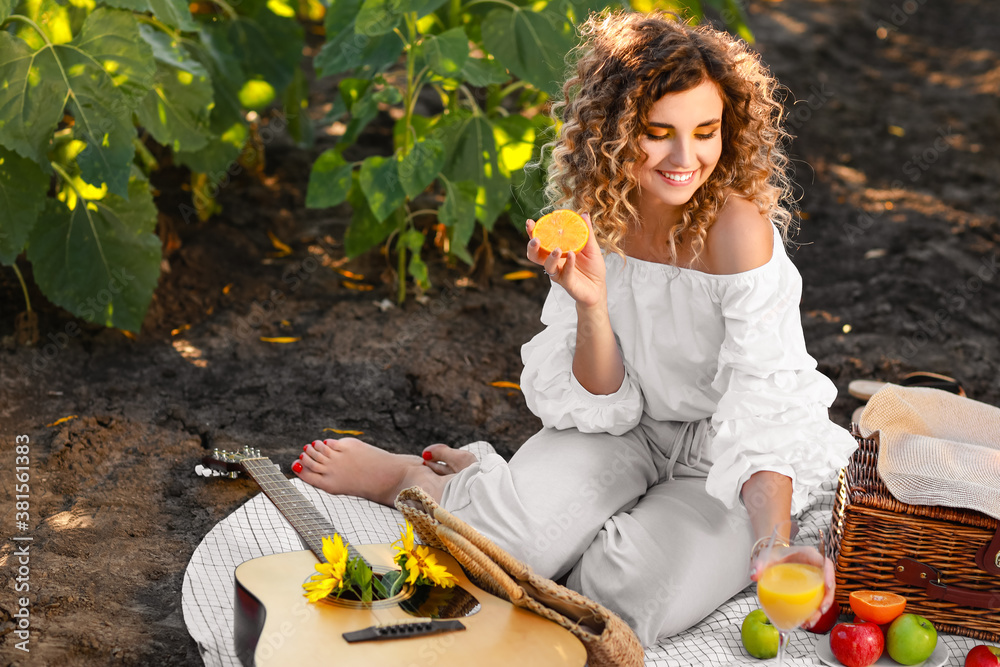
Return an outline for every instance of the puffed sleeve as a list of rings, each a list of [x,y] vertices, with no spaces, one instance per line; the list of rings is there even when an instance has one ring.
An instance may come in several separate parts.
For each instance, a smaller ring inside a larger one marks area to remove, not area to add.
[[[705,489],[732,509],[739,500],[742,486],[756,471],[775,471],[793,479],[792,511],[793,515],[807,507],[811,492],[846,464],[857,443],[849,433],[829,420],[828,409],[836,397],[836,386],[816,369],[816,362],[806,351],[799,312],[802,279],[791,261],[785,256],[755,270],[719,281],[718,290],[726,333],[720,352],[717,372],[712,387],[722,395],[712,421],[714,435],[709,447],[713,462]]]
[[[595,395],[586,390],[573,375],[572,368],[576,341],[577,319],[575,304],[571,296],[560,286],[553,283],[543,308],[541,319],[546,328],[522,346],[521,355],[524,366],[520,385],[528,407],[548,427],[562,429],[574,427],[586,433],[603,432],[620,435],[632,430],[639,422],[643,409],[642,394],[626,361],[625,366],[625,377],[619,389],[611,395]]]

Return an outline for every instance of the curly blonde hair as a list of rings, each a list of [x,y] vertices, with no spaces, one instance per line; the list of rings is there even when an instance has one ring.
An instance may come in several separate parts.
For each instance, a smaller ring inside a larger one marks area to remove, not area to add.
[[[680,222],[673,225],[669,235],[669,256],[676,261],[678,243],[688,237],[695,258],[704,250],[706,235],[729,195],[735,194],[753,202],[761,213],[779,227],[784,239],[793,223],[791,185],[784,145],[791,136],[781,127],[783,108],[776,96],[781,87],[743,41],[709,27],[688,25],[665,13],[642,14],[620,11],[592,15],[581,27],[582,41],[570,56],[576,59],[575,72],[563,85],[563,99],[553,105],[552,114],[564,122],[557,137],[546,145],[552,156],[545,193],[551,208],[563,207],[590,212],[600,244],[606,249],[624,256],[621,245],[631,225],[639,223],[637,204],[640,188],[636,167],[647,159],[640,145],[652,105],[666,94],[686,91],[709,79],[718,86],[723,102],[721,157],[712,174],[685,205]]]

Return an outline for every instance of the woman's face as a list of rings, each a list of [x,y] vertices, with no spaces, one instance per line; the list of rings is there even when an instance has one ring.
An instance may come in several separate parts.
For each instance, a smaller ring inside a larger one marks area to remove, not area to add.
[[[640,167],[639,178],[641,187],[640,209],[650,210],[664,206],[675,207],[685,205],[698,188],[706,182],[718,163],[722,149],[721,131],[723,102],[717,85],[708,80],[686,91],[665,95],[653,105],[639,145],[648,157]]]

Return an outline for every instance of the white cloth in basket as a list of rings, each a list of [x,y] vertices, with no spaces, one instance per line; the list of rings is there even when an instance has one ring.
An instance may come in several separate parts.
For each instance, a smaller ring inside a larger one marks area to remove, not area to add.
[[[1000,408],[941,390],[885,384],[869,401],[860,419],[860,432],[866,438],[879,431],[878,472],[892,495],[898,500],[908,504],[973,509],[1000,520]]]

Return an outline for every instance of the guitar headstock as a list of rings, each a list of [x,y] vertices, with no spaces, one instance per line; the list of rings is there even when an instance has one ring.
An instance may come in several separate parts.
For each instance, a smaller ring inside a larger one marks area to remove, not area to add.
[[[240,451],[230,452],[216,448],[211,455],[207,455],[202,458],[202,464],[195,467],[196,474],[207,477],[224,475],[234,479],[246,471],[243,463],[248,459],[257,459],[261,458],[260,450],[246,446]]]

